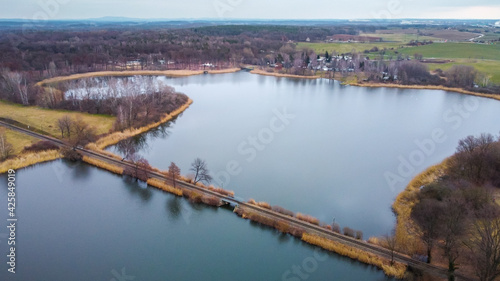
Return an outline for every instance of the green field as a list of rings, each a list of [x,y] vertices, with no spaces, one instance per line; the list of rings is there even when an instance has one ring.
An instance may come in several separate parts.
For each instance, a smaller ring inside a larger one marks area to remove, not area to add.
[[[396,42],[407,43],[411,41],[425,41],[423,40],[432,41],[441,40],[441,39],[433,37],[427,36],[421,36],[416,34],[402,33],[392,33],[388,34],[382,33],[362,33],[359,35],[364,36],[377,37],[381,37],[383,41]]]
[[[500,60],[500,45],[492,45],[469,43],[435,43],[429,45],[405,48],[397,51],[403,54],[406,54],[412,56],[416,53],[422,54],[424,58],[447,58],[454,59],[452,58],[473,59]]]
[[[480,72],[487,73],[490,77],[491,82],[498,84],[500,84],[500,61],[490,60],[477,60],[459,59],[449,63],[439,64],[434,63],[428,64],[430,70],[440,69],[444,70],[448,69],[454,65],[469,65],[474,67]]]
[[[331,55],[334,51],[339,54],[344,53],[348,53],[353,51],[362,52],[366,50],[369,50],[376,46],[380,49],[388,48],[387,49],[393,48],[395,49],[403,45],[403,44],[395,42],[385,42],[363,43],[318,43],[298,42],[295,49],[299,50],[303,48],[309,48],[314,50],[318,54],[324,54],[327,50]]]

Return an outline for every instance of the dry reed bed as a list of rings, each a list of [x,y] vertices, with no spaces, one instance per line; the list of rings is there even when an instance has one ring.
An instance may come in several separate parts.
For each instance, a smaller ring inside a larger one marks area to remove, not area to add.
[[[104,169],[116,174],[121,175],[123,174],[123,168],[103,161],[88,157],[89,156],[83,156],[82,159],[82,161],[102,169]]]
[[[184,189],[182,191],[182,195],[187,198],[190,202],[197,203],[203,203],[210,206],[219,207],[223,205],[223,204],[222,200],[214,196],[201,194],[195,191],[192,191]]]
[[[500,100],[500,95],[486,94],[474,92],[466,90],[459,88],[454,88],[442,86],[426,85],[405,85],[395,84],[373,83],[364,83],[352,82],[354,83],[347,83],[352,86],[367,87],[375,88],[378,87],[394,88],[409,89],[423,89],[436,90],[440,90],[459,93],[464,94],[493,99]]]
[[[320,220],[312,216],[303,214],[301,213],[296,213],[294,216],[294,213],[279,206],[274,206],[272,207],[269,203],[265,202],[257,202],[253,199],[249,199],[247,203],[254,205],[279,213],[289,216],[294,217],[300,220],[316,225],[320,226]],[[328,227],[324,227],[327,228],[328,230]]]
[[[41,86],[47,84],[56,83],[86,78],[101,77],[111,77],[143,75],[146,76],[160,76],[181,77],[188,76],[204,74],[204,70],[166,70],[162,71],[146,70],[128,70],[126,71],[105,71],[93,72],[57,77],[46,79],[37,83],[36,85]],[[229,73],[236,72],[242,69],[238,68],[231,68],[229,69],[213,70],[209,70],[208,73],[215,74]]]
[[[250,71],[250,73],[255,74],[267,76],[283,77],[287,78],[291,78],[310,79],[317,79],[322,77],[316,75],[314,76],[308,76],[289,74],[285,74],[273,72],[267,72],[263,70],[257,69],[253,69],[255,70]]]
[[[404,277],[407,267],[406,265],[399,263],[394,263],[391,267],[390,260],[382,258],[374,254],[370,253],[348,246],[342,244],[313,234],[304,233],[302,236],[302,240],[310,244],[315,245],[327,250],[366,264],[372,265],[382,269],[387,276],[395,277],[401,279]]]
[[[416,226],[415,226],[410,217],[412,209],[418,201],[418,194],[420,191],[420,187],[431,183],[444,174],[444,172],[448,165],[449,157],[439,164],[430,167],[412,179],[406,188],[397,196],[395,201],[392,206],[393,211],[395,212],[397,220],[396,227],[396,235],[397,243],[403,251],[409,254],[413,254],[417,249],[421,247],[421,244],[415,234],[414,230]],[[370,239],[375,243],[376,243],[376,239]]]
[[[274,228],[283,233],[287,233],[300,239],[305,232],[304,229],[297,227],[292,226],[287,222],[273,218],[268,217],[248,210],[240,207],[236,207],[233,212],[244,219],[248,219],[257,223]]]
[[[27,167],[36,164],[55,160],[62,157],[62,156],[59,150],[48,150],[46,151],[38,152],[22,154],[16,157],[17,158],[8,159],[0,163],[0,174],[5,173],[10,169],[14,169],[15,170]]]
[[[182,196],[184,194],[183,193],[182,189],[170,186],[171,185],[168,185],[164,182],[154,178],[151,178],[147,180],[147,184],[151,186],[155,187],[166,192],[168,192],[178,196]]]

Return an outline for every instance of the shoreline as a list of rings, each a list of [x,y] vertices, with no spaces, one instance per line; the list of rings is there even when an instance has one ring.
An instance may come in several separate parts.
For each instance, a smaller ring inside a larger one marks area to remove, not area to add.
[[[345,85],[355,86],[359,87],[378,88],[384,88],[382,87],[388,88],[411,89],[421,89],[436,90],[440,90],[474,96],[493,99],[500,101],[500,95],[488,94],[479,93],[466,90],[459,88],[454,88],[442,86],[426,85],[406,85],[396,84],[374,83],[362,83],[357,82],[353,83],[346,83]]]
[[[38,86],[43,86],[47,84],[56,83],[80,79],[84,78],[103,77],[109,77],[132,76],[138,75],[147,76],[156,76],[179,77],[184,77],[204,74],[205,70],[126,70],[124,71],[105,71],[91,72],[78,74],[74,74],[66,76],[61,76],[45,79],[35,84]],[[208,74],[217,74],[232,73],[237,72],[241,70],[241,68],[227,68],[229,69],[213,70],[207,70]]]
[[[263,70],[258,69],[254,69],[249,73],[254,74],[268,76],[280,77],[289,78],[308,79],[318,79],[323,77],[317,76],[319,75],[312,76],[308,76],[289,74],[285,74],[273,72],[267,72]]]
[[[411,230],[415,227],[410,217],[413,206],[417,203],[417,195],[420,191],[420,187],[428,184],[434,181],[443,174],[445,169],[447,168],[447,164],[451,157],[448,157],[441,162],[427,168],[422,172],[414,177],[408,184],[404,190],[397,195],[391,207],[396,217],[395,232],[397,243],[400,245],[404,245],[405,247],[403,252],[414,252],[418,246],[418,241]]]
[[[127,129],[123,132],[115,132],[99,139],[95,142],[91,143],[86,146],[88,149],[103,153],[109,156],[117,158],[118,156],[104,150],[105,147],[115,144],[122,140],[148,131],[170,121],[182,113],[194,102],[188,98],[187,102],[169,114],[166,114],[160,121],[146,125],[146,126],[135,129]],[[0,175],[6,172],[10,169],[20,169],[29,167],[38,164],[55,160],[62,158],[61,150],[46,150],[48,151],[43,151],[17,155],[16,157],[4,161],[0,163]]]

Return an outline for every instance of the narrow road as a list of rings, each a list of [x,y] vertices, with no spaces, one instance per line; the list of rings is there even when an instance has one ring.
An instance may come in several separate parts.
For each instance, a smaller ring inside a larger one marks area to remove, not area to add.
[[[299,220],[297,218],[288,216],[230,197],[181,181],[177,181],[177,185],[188,190],[195,191],[202,194],[214,196],[226,202],[230,202],[264,216],[284,221],[291,225],[305,229],[308,233],[317,235],[343,244],[349,246],[389,259],[391,259],[391,252],[387,249],[359,240],[336,233],[316,225]],[[443,278],[447,278],[447,269],[422,262],[411,258],[406,255],[399,253],[394,253],[394,257],[395,261],[405,264]],[[12,125],[0,120],[0,125],[8,128],[42,140],[50,141],[62,147],[70,147],[67,143],[58,139],[40,134],[27,129]],[[85,156],[90,157],[121,167],[136,167],[132,163],[121,161],[111,157],[83,148],[77,148],[76,150]],[[150,177],[164,181],[171,180],[166,178],[164,174],[154,172],[149,172]],[[474,280],[460,274],[456,274],[456,280]]]

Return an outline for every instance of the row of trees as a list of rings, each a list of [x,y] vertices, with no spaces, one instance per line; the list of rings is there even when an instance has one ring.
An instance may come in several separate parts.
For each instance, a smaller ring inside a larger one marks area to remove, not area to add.
[[[187,102],[188,98],[185,94],[175,93],[175,89],[166,85],[160,80],[155,77],[138,76],[124,79],[112,78],[107,79],[99,78],[90,78],[67,82],[66,84],[60,86],[59,91],[67,93],[55,107],[68,110],[79,111],[95,114],[106,114],[116,116],[115,129],[120,130],[132,127],[139,127],[152,122],[158,121],[166,113],[170,113],[183,104]]]
[[[411,217],[417,226],[416,233],[426,246],[426,254],[429,262],[433,261],[433,253],[437,253],[445,259],[449,268],[449,279],[454,281],[454,273],[458,263],[471,264],[480,280],[493,280],[500,275],[500,209],[494,200],[493,193],[500,185],[499,177],[500,173],[500,140],[488,134],[483,134],[477,137],[470,136],[460,141],[456,153],[449,162],[446,174],[438,180],[422,188],[419,194],[418,202],[412,209]]]
[[[96,132],[95,128],[91,126],[87,123],[80,117],[76,118],[72,118],[68,115],[64,115],[64,116],[57,120],[57,126],[61,134],[61,138],[66,140],[74,147],[84,146],[85,145],[96,140]]]

